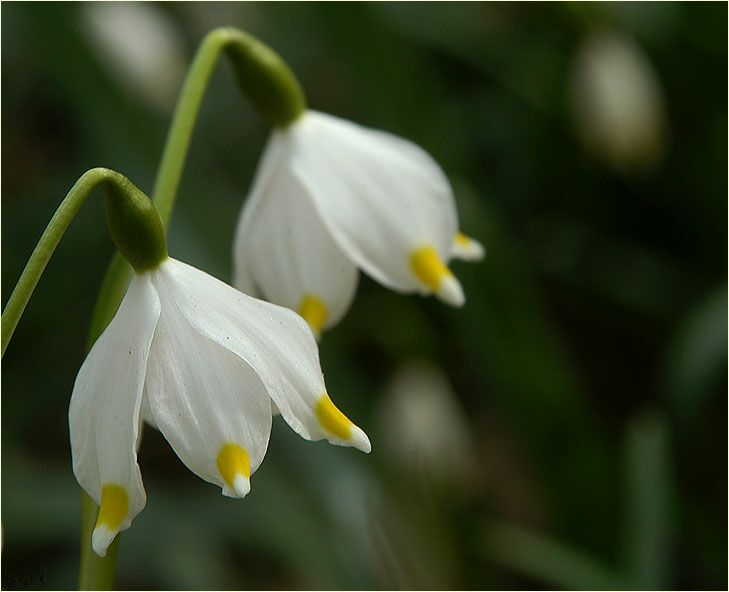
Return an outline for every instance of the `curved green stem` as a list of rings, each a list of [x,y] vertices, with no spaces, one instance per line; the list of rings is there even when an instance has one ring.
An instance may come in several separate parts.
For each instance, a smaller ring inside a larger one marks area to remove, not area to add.
[[[261,115],[274,125],[285,126],[296,120],[305,111],[306,103],[300,85],[289,68],[275,52],[251,36],[235,28],[223,27],[214,30],[207,34],[200,46],[190,67],[178,99],[158,170],[152,197],[165,229],[169,223],[198,116],[206,90],[220,55],[224,52],[230,58],[241,88]],[[125,292],[130,278],[130,268],[116,252],[106,272],[93,315],[87,345],[89,349],[114,316]]]
[[[106,183],[123,186],[129,183],[124,176],[107,168],[94,168],[83,174],[72,187],[60,205],[47,226],[29,259],[10,297],[2,314],[2,351],[3,355],[28,302],[46,266],[67,228],[81,206],[99,185]]]
[[[177,103],[158,170],[152,197],[165,230],[169,223],[197,119],[208,84],[221,53],[225,51],[232,63],[241,88],[261,115],[274,125],[285,126],[299,117],[305,110],[305,100],[299,84],[284,62],[271,50],[252,37],[234,28],[220,28],[212,31],[205,37],[190,67]],[[119,534],[103,559],[91,551],[90,542],[98,507],[86,494],[82,493],[82,527],[79,589],[109,589],[113,587],[119,538]],[[117,251],[106,272],[92,318],[87,345],[89,350],[114,316],[122,300],[131,276],[131,269]]]
[[[129,238],[124,231],[125,227],[136,222],[138,211],[114,198],[115,193],[133,201],[143,195],[123,175],[104,168],[94,168],[82,175],[67,195],[52,218],[31,256],[2,314],[2,355],[6,348],[29,300],[52,254],[79,208],[100,184],[109,183],[111,197],[107,201],[107,209],[115,212],[109,216],[109,228],[117,245],[138,269],[146,269],[167,256],[164,234],[170,218],[200,107],[215,65],[222,51],[226,52],[231,61],[242,89],[262,116],[275,126],[285,126],[296,120],[305,110],[305,102],[300,86],[289,69],[277,54],[251,36],[232,28],[220,28],[206,36],[192,64],[180,95],[159,168],[153,195],[156,225],[149,233],[143,231],[141,243]],[[79,589],[112,589],[114,581],[119,537],[115,540],[104,559],[92,552],[90,541],[99,507],[82,491],[81,547]],[[116,313],[126,291],[131,269],[118,251],[107,269],[93,315],[87,345],[89,350]]]
[[[177,104],[163,153],[152,197],[164,224],[168,224],[185,163],[195,125],[205,92],[217,61],[223,50],[228,55],[235,70],[242,92],[246,94],[260,114],[273,125],[285,126],[298,118],[305,109],[305,100],[299,84],[290,70],[277,54],[254,38],[235,28],[224,27],[211,31],[204,39],[189,70]]]
[[[29,259],[9,299],[2,316],[2,350],[3,354],[44,270],[66,230],[80,208],[99,186],[103,186],[106,194],[107,223],[114,242],[125,254],[138,270],[152,269],[167,257],[165,240],[161,222],[150,200],[124,176],[117,172],[104,168],[94,168],[83,174],[72,187],[51,219]],[[98,510],[94,501],[83,492],[82,515],[81,573],[80,584],[81,589],[110,589],[113,584],[116,565],[116,542],[111,546],[106,558],[102,559],[94,554],[91,547],[91,537]],[[105,285],[100,296],[107,302],[121,300],[125,286],[120,291],[117,283]],[[112,268],[116,278],[128,277],[131,267],[118,252]],[[96,326],[107,323],[111,318],[94,318]],[[99,336],[92,332],[93,339]]]
[[[195,125],[205,92],[227,37],[217,29],[205,37],[190,67],[177,103],[160,163],[154,188],[152,198],[159,211],[163,224],[167,225],[169,221],[189,149]]]

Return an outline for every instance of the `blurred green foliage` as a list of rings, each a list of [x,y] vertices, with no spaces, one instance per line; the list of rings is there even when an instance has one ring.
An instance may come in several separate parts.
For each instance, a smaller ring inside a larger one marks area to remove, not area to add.
[[[350,315],[322,341],[321,355],[330,393],[373,438],[372,456],[299,439],[276,419],[269,452],[244,503],[227,499],[185,469],[158,432],[146,429],[140,459],[149,504],[122,539],[118,585],[133,589],[335,588],[724,588],[727,584],[727,230],[727,5],[661,2],[599,4],[407,3],[167,3],[144,5],[170,23],[186,65],[207,30],[225,24],[248,30],[279,51],[300,77],[312,107],[408,137],[432,152],[454,182],[463,230],[480,239],[489,250],[485,263],[455,266],[469,299],[464,310],[450,310],[433,300],[394,294],[364,277]],[[113,77],[85,33],[84,3],[2,3],[2,278],[4,303],[51,214],[78,176],[93,165],[116,168],[150,192],[175,97],[149,102]],[[91,200],[79,214],[44,275],[2,363],[2,586],[6,589],[57,589],[75,586],[80,498],[70,465],[67,406],[102,274],[112,253],[101,200]],[[205,100],[170,230],[170,253],[223,279],[230,278],[230,247],[234,225],[268,132],[241,98],[228,65],[221,62]],[[664,154],[651,169],[617,172],[582,147],[570,113],[569,88],[576,54],[586,36],[603,29],[633,38],[651,62],[665,97],[667,134]],[[470,426],[476,462],[463,482],[443,486],[398,467],[378,443],[379,412],[390,380],[404,361],[427,360],[445,371]]]

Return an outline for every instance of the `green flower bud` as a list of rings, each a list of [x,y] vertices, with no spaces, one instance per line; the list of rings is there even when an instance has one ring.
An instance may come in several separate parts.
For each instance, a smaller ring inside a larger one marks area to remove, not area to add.
[[[168,257],[165,233],[159,214],[150,199],[130,181],[121,175],[113,173],[104,187],[108,227],[113,240],[119,250],[132,267],[139,273],[155,269]]]
[[[218,29],[215,33],[229,38],[224,45],[224,50],[231,61],[241,90],[251,102],[258,113],[275,127],[286,127],[306,111],[306,102],[302,89],[292,71],[275,51],[253,37],[233,28]]]

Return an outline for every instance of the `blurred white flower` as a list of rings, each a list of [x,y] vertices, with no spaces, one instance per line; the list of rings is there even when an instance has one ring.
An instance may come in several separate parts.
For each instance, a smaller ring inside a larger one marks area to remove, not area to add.
[[[412,362],[400,368],[389,386],[379,411],[379,420],[383,450],[398,466],[413,473],[424,473],[436,481],[449,482],[463,480],[474,466],[475,460],[474,441],[468,421],[445,375],[435,366]]]
[[[483,256],[483,248],[475,241],[458,232],[457,214],[452,188],[440,167],[424,150],[409,141],[381,131],[369,129],[329,115],[309,110],[287,128],[274,130],[264,153],[250,194],[240,216],[234,246],[234,285],[247,292],[258,288],[265,298],[300,312],[316,333],[337,323],[348,310],[356,290],[359,268],[386,287],[400,292],[434,294],[454,307],[464,304],[463,289],[446,264],[454,257],[474,260]]]
[[[87,2],[81,6],[82,27],[98,58],[119,87],[145,102],[165,111],[171,110],[185,72],[186,62],[184,43],[174,24],[164,11],[153,3],[139,2]]]
[[[225,496],[244,497],[250,490],[250,477],[264,459],[272,423],[271,399],[291,428],[307,440],[324,440],[370,452],[369,437],[338,410],[326,392],[315,341],[307,324],[290,310],[249,297],[203,272],[169,257],[154,271],[135,274],[117,314],[90,351],[77,376],[68,413],[74,472],[80,485],[101,506],[92,539],[94,551],[102,557],[118,532],[129,527],[134,517],[143,509],[146,499],[136,455],[143,418],[161,431],[185,465],[200,478],[220,486]]]
[[[572,99],[574,114],[580,135],[588,148],[617,170],[623,172],[652,165],[662,153],[665,129],[665,104],[663,91],[654,68],[640,46],[628,37],[615,33],[600,32],[590,36],[578,52],[572,78]]]

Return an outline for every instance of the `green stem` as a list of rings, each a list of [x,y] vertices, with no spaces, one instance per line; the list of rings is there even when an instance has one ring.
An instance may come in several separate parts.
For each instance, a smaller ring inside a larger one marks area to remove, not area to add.
[[[151,268],[167,257],[164,234],[160,220],[149,199],[121,174],[106,168],[94,168],[83,174],[70,190],[51,219],[29,259],[9,299],[2,316],[2,355],[6,349],[28,302],[59,242],[80,208],[98,187],[103,186],[106,192],[107,223],[115,243],[138,268],[144,270]],[[93,500],[83,493],[82,510],[81,572],[80,585],[81,589],[110,589],[113,584],[116,565],[116,542],[111,546],[106,558],[102,559],[93,553],[90,541],[98,509]],[[120,287],[118,278],[128,278],[130,267],[118,251],[112,266],[114,282],[103,286],[101,297],[108,302],[122,299],[125,285]],[[95,326],[105,325],[111,317],[95,318]],[[92,340],[99,335],[92,333]]]
[[[169,223],[200,108],[211,77],[221,53],[225,51],[232,63],[240,85],[259,113],[274,125],[285,126],[299,117],[305,110],[305,101],[299,84],[284,62],[271,50],[252,37],[234,28],[220,28],[212,31],[205,37],[190,67],[178,100],[159,166],[152,197],[165,230]],[[113,587],[119,534],[105,558],[98,557],[91,549],[90,542],[98,509],[95,503],[82,492],[82,527],[79,589],[109,589]],[[131,276],[131,269],[117,251],[107,269],[92,318],[87,345],[89,350],[114,316],[122,300]]]
[[[47,264],[66,230],[79,209],[98,186],[105,183],[123,187],[129,183],[124,176],[107,168],[94,168],[83,174],[70,190],[51,219],[29,259],[10,297],[2,314],[2,355],[3,355],[28,302]]]
[[[92,534],[95,524],[99,508],[92,498],[82,490],[81,531],[80,563],[82,567],[79,578],[79,590],[112,590],[115,579],[120,536],[118,535],[110,545],[104,558],[100,557],[92,550]]]
[[[189,70],[177,104],[161,161],[152,197],[165,227],[169,220],[184,167],[197,118],[205,92],[220,54],[225,50],[234,68],[242,90],[265,119],[277,126],[285,126],[298,118],[305,109],[305,100],[299,84],[289,69],[279,56],[256,39],[235,28],[224,27],[211,31],[204,39]]]
[[[164,228],[168,226],[201,104],[215,65],[228,37],[217,30],[207,35],[200,47],[188,73],[175,110],[158,171],[152,198],[161,218]],[[114,582],[119,542],[121,534],[117,535],[105,558],[100,557],[94,553],[91,547],[91,537],[99,507],[82,490],[81,544],[79,590],[112,590]],[[131,277],[131,268],[117,251],[112,259],[104,277],[91,322],[87,344],[89,350],[113,318],[122,300]]]
[[[227,37],[216,30],[205,37],[190,67],[175,110],[159,167],[152,198],[159,212],[164,225],[168,225],[183,171],[197,118],[207,86]]]
[[[190,67],[177,103],[158,170],[152,197],[165,229],[169,223],[183,172],[197,119],[208,84],[220,56],[225,51],[232,63],[240,85],[260,114],[274,125],[285,126],[294,121],[304,112],[306,104],[302,90],[293,74],[277,54],[254,38],[235,28],[224,27],[211,31],[203,40]],[[114,316],[126,290],[132,271],[117,252],[106,272],[93,315],[87,345],[89,349]]]

